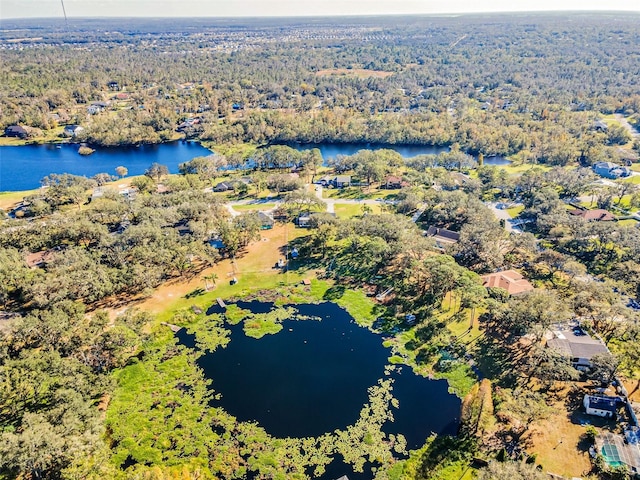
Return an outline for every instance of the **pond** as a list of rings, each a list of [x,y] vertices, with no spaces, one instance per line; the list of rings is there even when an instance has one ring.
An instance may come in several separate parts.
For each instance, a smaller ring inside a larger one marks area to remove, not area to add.
[[[231,342],[224,348],[201,356],[198,363],[212,383],[213,390],[221,396],[220,400],[213,400],[212,405],[220,406],[240,421],[255,421],[274,437],[316,437],[354,424],[358,420],[362,406],[368,402],[367,390],[383,378],[391,351],[382,345],[382,337],[358,325],[344,309],[333,303],[326,303],[293,305],[297,315],[315,318],[301,320],[291,319],[283,321],[283,328],[279,333],[256,339],[244,335],[242,323],[228,327],[231,331]],[[388,434],[404,434],[408,449],[420,448],[431,433],[456,435],[459,423],[460,399],[449,393],[446,381],[428,379],[414,374],[406,365],[391,372],[393,397],[399,401],[398,409],[392,408],[394,421],[383,424],[382,431]],[[337,478],[345,474],[354,479],[368,477],[356,475],[337,457],[327,468],[326,478]],[[255,313],[267,313],[274,304],[255,302],[239,302],[237,306]],[[193,346],[193,337],[182,330],[177,336],[184,345]]]
[[[173,142],[158,145],[144,145],[137,147],[123,147],[97,148],[93,154],[86,156],[78,154],[79,145],[75,144],[10,146],[0,146],[0,191],[22,191],[40,187],[40,180],[51,173],[67,173],[91,177],[98,173],[107,173],[115,175],[115,167],[124,166],[128,169],[128,175],[140,175],[154,162],[168,166],[170,173],[177,173],[179,164],[198,156],[206,156],[212,152],[197,143],[187,142]]]

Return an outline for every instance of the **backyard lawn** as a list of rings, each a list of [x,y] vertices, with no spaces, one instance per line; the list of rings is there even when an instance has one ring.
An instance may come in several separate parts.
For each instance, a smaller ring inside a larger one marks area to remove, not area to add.
[[[365,206],[371,209],[369,213],[373,214],[377,214],[381,213],[381,206],[377,204],[342,204],[336,203],[334,207],[337,218],[348,218],[363,215],[366,209]]]

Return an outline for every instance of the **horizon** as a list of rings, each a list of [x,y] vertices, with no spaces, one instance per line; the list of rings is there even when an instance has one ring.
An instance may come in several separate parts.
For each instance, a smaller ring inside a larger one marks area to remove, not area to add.
[[[327,0],[321,4],[302,5],[294,0],[264,1],[258,0],[237,0],[230,5],[200,0],[128,0],[105,0],[98,2],[88,2],[84,0],[3,0],[0,9],[0,21],[27,19],[88,18],[258,18],[369,17],[414,15],[435,16],[453,16],[483,14],[586,13],[600,14],[611,13],[640,13],[640,3],[636,0],[612,0],[606,4],[593,0],[523,0],[514,5],[510,0],[438,0],[426,2],[421,0],[379,0],[374,3],[367,0],[352,0],[348,2],[337,0]]]

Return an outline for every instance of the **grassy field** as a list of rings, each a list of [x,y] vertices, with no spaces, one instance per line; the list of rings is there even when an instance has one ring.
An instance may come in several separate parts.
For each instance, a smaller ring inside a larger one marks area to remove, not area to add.
[[[525,172],[534,169],[539,169],[542,171],[546,171],[551,170],[552,167],[546,165],[532,164],[520,164],[518,165],[513,164],[509,165],[498,167],[503,169],[510,175],[520,175]]]
[[[22,201],[25,196],[31,195],[37,192],[37,188],[36,190],[32,190],[12,192],[0,192],[0,209],[7,211],[11,210],[16,204]]]
[[[334,207],[337,218],[348,218],[362,215],[364,212],[363,207],[364,209],[365,205],[371,209],[370,213],[375,214],[379,214],[382,210],[380,205],[376,204],[342,204],[336,203]]]
[[[634,184],[640,184],[640,175],[635,175],[622,180],[625,182],[633,183]]]
[[[27,139],[23,139],[12,137],[0,136],[0,146],[20,146],[32,144],[59,143],[69,141],[59,135],[63,134],[64,126],[60,126],[50,130],[43,130],[43,135],[41,136]]]
[[[553,408],[553,414],[547,419],[538,423],[531,431],[527,439],[532,445],[527,452],[537,455],[536,463],[542,465],[544,471],[568,477],[582,477],[590,470],[591,466],[588,451],[588,445],[584,438],[586,427],[589,423],[600,425],[607,422],[577,411],[567,412],[567,407],[564,401],[559,401]]]
[[[634,219],[626,219],[624,220],[620,220],[618,221],[618,225],[627,226],[636,226],[638,225],[638,221]]]
[[[233,205],[232,208],[237,211],[240,212],[267,210],[273,209],[275,207],[275,203],[248,203],[250,204]]]
[[[365,199],[392,199],[400,190],[394,190],[380,189],[373,187],[370,189],[366,187],[361,188],[359,187],[347,187],[342,189],[324,188],[323,191],[323,198],[344,199],[356,200]]]

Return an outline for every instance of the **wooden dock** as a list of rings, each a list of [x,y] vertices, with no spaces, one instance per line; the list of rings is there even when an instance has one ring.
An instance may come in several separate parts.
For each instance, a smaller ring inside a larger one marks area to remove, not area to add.
[[[217,298],[216,300],[218,304],[221,308],[226,309],[226,307],[227,307],[225,303],[221,298]]]
[[[170,324],[165,322],[161,322],[161,325],[169,327],[174,333],[176,333],[184,327],[182,327],[172,324]]]

